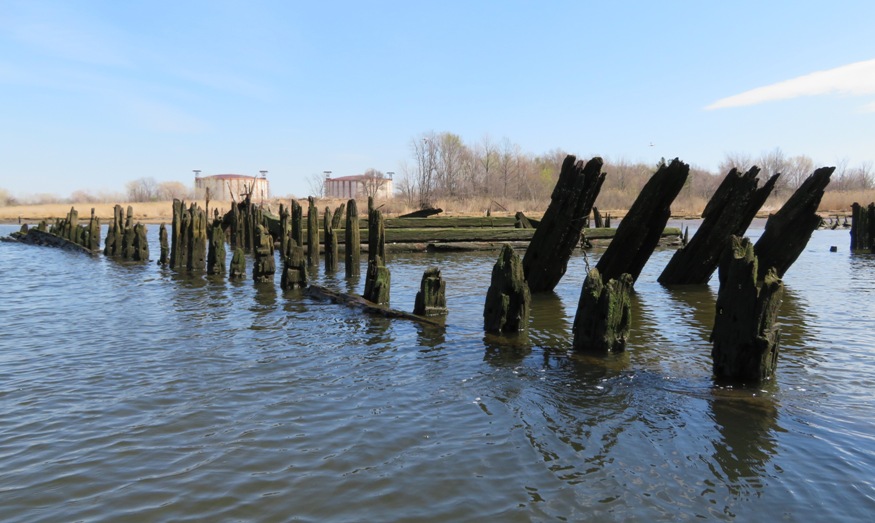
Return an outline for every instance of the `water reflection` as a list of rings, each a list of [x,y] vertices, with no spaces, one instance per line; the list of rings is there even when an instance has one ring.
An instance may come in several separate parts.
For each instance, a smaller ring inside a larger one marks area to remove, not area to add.
[[[529,336],[533,345],[548,348],[555,351],[566,351],[571,347],[572,325],[569,319],[566,307],[560,296],[553,292],[537,293],[532,296],[529,327]]]
[[[710,413],[718,431],[719,438],[713,441],[714,452],[713,456],[731,486],[741,482],[759,486],[763,486],[759,479],[765,474],[767,462],[777,453],[776,433],[780,430],[778,423],[778,405],[772,396],[766,391],[753,393],[749,390],[736,390],[715,388],[709,401]]]

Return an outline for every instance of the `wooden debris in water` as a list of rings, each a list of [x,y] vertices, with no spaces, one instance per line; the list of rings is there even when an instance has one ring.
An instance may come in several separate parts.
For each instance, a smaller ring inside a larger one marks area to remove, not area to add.
[[[604,281],[597,268],[590,270],[584,282],[573,326],[573,350],[604,353],[614,351],[619,352],[625,350],[625,345],[631,326],[631,297],[633,282],[631,275],[623,274],[617,279],[611,279]]]
[[[732,246],[725,252],[718,271],[720,283],[714,327],[711,334],[713,369],[715,377],[734,381],[755,382],[767,379],[773,375],[777,363],[780,335],[776,321],[783,294],[783,285],[775,270],[770,268],[758,285],[758,263],[754,247],[747,238],[733,236],[730,241]]]
[[[769,269],[774,268],[778,278],[781,278],[795,261],[804,249],[813,232],[818,228],[822,220],[816,212],[835,167],[823,167],[816,170],[803,183],[776,213],[770,216],[766,223],[763,233],[754,246],[754,251],[759,261],[759,281],[764,278]]]
[[[440,268],[433,267],[426,270],[422,278],[420,288],[415,297],[414,314],[426,316],[437,316],[447,314],[445,290],[445,282],[442,278]]]
[[[601,170],[603,164],[602,159],[597,157],[592,159],[584,165],[583,161],[577,161],[575,156],[569,154],[563,163],[557,183],[551,196],[551,201],[527,248],[522,262],[526,280],[532,292],[547,292],[553,290],[565,273],[568,261],[574,249],[578,246],[585,223],[605,178]]]
[[[524,274],[522,261],[510,245],[505,244],[502,248],[497,260],[492,270],[491,283],[486,295],[484,311],[484,328],[487,332],[498,333],[513,333],[526,329],[530,312],[531,295]]]
[[[677,250],[657,280],[664,285],[681,284],[706,284],[716,269],[732,235],[740,236],[744,234],[757,213],[773,189],[780,174],[773,175],[762,187],[758,188],[759,167],[753,167],[743,174],[734,168],[728,173],[710,199],[702,214],[703,221],[691,240],[684,242],[684,247]]]

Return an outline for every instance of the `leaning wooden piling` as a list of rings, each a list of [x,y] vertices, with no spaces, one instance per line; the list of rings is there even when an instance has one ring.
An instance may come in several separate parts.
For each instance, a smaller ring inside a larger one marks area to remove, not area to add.
[[[601,158],[595,157],[584,165],[583,161],[577,161],[575,156],[569,154],[563,163],[559,178],[551,196],[551,201],[526,250],[522,263],[526,280],[532,292],[547,292],[553,290],[565,273],[568,261],[574,248],[578,246],[585,223],[605,178],[605,174],[601,172],[603,163]]]
[[[676,158],[669,164],[661,163],[656,172],[645,185],[626,215],[617,228],[613,239],[599,260],[596,266],[603,280],[619,280],[623,274],[629,274],[635,281],[657,245],[671,213],[670,206],[684,185],[689,173],[689,166]]]
[[[666,285],[681,284],[706,284],[716,269],[732,235],[740,236],[744,234],[757,213],[774,187],[779,175],[775,174],[759,189],[757,176],[760,169],[754,166],[745,173],[740,173],[734,168],[728,173],[710,199],[702,214],[703,221],[691,240],[684,242],[684,246],[676,251],[658,279],[659,283]]]
[[[711,334],[713,371],[716,378],[746,382],[756,382],[767,379],[773,375],[777,363],[780,335],[776,321],[783,294],[783,284],[774,269],[769,269],[758,284],[758,263],[754,247],[747,238],[732,236],[731,246],[723,256],[718,273],[720,283],[714,327]]]
[[[816,212],[835,167],[822,167],[813,172],[776,213],[770,216],[766,223],[763,233],[754,246],[754,251],[759,261],[759,271],[758,278],[762,280],[770,268],[774,268],[778,277],[782,277],[804,249],[813,232],[817,229],[822,220]]]
[[[490,286],[487,292],[484,309],[484,330],[493,333],[512,333],[527,329],[529,313],[531,306],[531,294],[525,278],[522,261],[510,245],[504,244],[493,268]]]
[[[347,203],[346,212],[345,245],[345,271],[346,277],[352,277],[359,276],[360,272],[360,244],[359,219],[356,200],[351,198]]]

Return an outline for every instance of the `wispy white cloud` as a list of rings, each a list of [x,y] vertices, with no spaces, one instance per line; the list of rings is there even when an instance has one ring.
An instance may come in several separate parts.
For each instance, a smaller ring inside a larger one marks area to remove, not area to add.
[[[707,110],[754,105],[772,101],[785,100],[806,96],[814,96],[830,94],[837,94],[857,96],[875,94],[875,59],[853,63],[832,69],[815,72],[777,83],[757,88],[718,100],[706,107]],[[875,111],[875,102],[863,106],[863,111]]]
[[[125,96],[117,99],[121,109],[132,119],[135,124],[150,130],[163,133],[169,133],[190,134],[203,132],[209,130],[209,126],[206,122],[175,106],[161,101],[133,96]]]

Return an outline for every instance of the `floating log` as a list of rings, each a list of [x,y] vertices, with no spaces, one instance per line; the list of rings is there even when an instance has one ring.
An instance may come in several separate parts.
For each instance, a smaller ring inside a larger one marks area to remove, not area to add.
[[[307,294],[312,297],[326,299],[352,307],[358,308],[366,312],[390,318],[404,319],[414,321],[421,324],[437,327],[444,327],[444,324],[433,319],[390,308],[385,306],[368,301],[364,297],[353,294],[343,293],[323,287],[315,285],[310,285],[307,289]]]
[[[710,199],[702,214],[703,221],[691,240],[676,251],[658,279],[659,283],[666,285],[679,284],[706,284],[716,269],[732,235],[742,236],[774,187],[779,175],[775,174],[759,189],[757,176],[760,169],[754,166],[745,173],[740,173],[734,168],[728,173]]]
[[[502,248],[492,272],[491,283],[486,296],[484,311],[484,331],[495,333],[512,333],[527,329],[531,300],[531,294],[525,278],[522,261],[512,248],[505,244]]]
[[[605,282],[598,270],[595,268],[590,270],[585,279],[573,325],[573,347],[575,351],[608,352],[620,352],[624,350],[626,342],[631,326],[631,297],[633,282],[631,275],[623,274],[617,279],[610,279]]]
[[[283,271],[281,277],[281,288],[285,290],[306,287],[308,282],[307,261],[303,247],[299,246],[295,240],[290,239],[288,249],[288,253],[284,258]]]
[[[364,291],[363,298],[371,302],[378,304],[388,304],[390,299],[390,291],[391,277],[389,269],[385,266],[380,256],[376,256],[373,260],[369,260]],[[373,211],[378,213],[380,211]]]
[[[265,226],[258,224],[256,228],[255,241],[256,239],[255,260],[253,266],[252,276],[254,281],[259,282],[267,282],[272,280],[276,271],[273,246],[273,241]]]
[[[345,273],[347,277],[354,277],[360,275],[360,241],[359,220],[356,199],[350,199],[347,204],[346,211],[345,244]]]
[[[773,375],[777,363],[780,335],[776,321],[783,294],[783,285],[774,268],[769,270],[758,287],[758,263],[754,248],[748,239],[734,236],[730,240],[731,246],[723,256],[718,273],[720,283],[714,327],[711,335],[713,367],[714,375],[718,378],[736,381],[755,382],[767,379]]]
[[[646,184],[617,229],[613,239],[596,266],[603,281],[619,280],[623,274],[628,274],[636,280],[659,241],[670,215],[670,205],[683,187],[689,172],[689,166],[676,158],[667,166],[663,161],[657,170]]]
[[[851,252],[856,253],[875,253],[875,203],[870,203],[867,208],[862,206],[856,202],[852,206],[851,226],[850,235],[851,236],[850,247]],[[836,219],[836,226],[838,223],[838,219]]]
[[[437,316],[447,314],[445,291],[445,283],[442,278],[440,269],[437,267],[433,267],[426,270],[421,281],[420,289],[416,295],[414,309],[413,313],[422,316]]]
[[[754,251],[759,261],[759,280],[763,279],[770,268],[774,268],[778,278],[782,278],[804,249],[814,230],[818,229],[821,219],[816,212],[835,167],[823,167],[815,170],[784,204],[779,211],[769,217],[762,235],[754,246]]]
[[[234,279],[243,279],[246,275],[246,264],[245,253],[242,247],[236,247],[233,253],[229,269],[229,278]]]
[[[326,272],[332,273],[337,271],[338,265],[338,239],[337,234],[333,227],[333,218],[330,210],[327,206],[325,210],[323,227],[324,231],[325,267]]]
[[[422,209],[403,215],[399,216],[399,218],[426,218],[443,212],[443,210],[439,208],[425,208],[427,209]]]
[[[601,170],[603,164],[601,158],[595,157],[584,165],[582,161],[576,161],[576,156],[568,155],[563,163],[557,183],[551,196],[551,201],[541,221],[540,226],[536,229],[522,261],[525,278],[532,292],[547,292],[553,290],[565,273],[568,261],[574,248],[579,244],[584,225],[606,176]]]
[[[316,207],[314,198],[312,196],[308,198],[307,233],[307,255],[309,267],[318,265],[319,257],[319,243],[318,220],[318,211]]]

